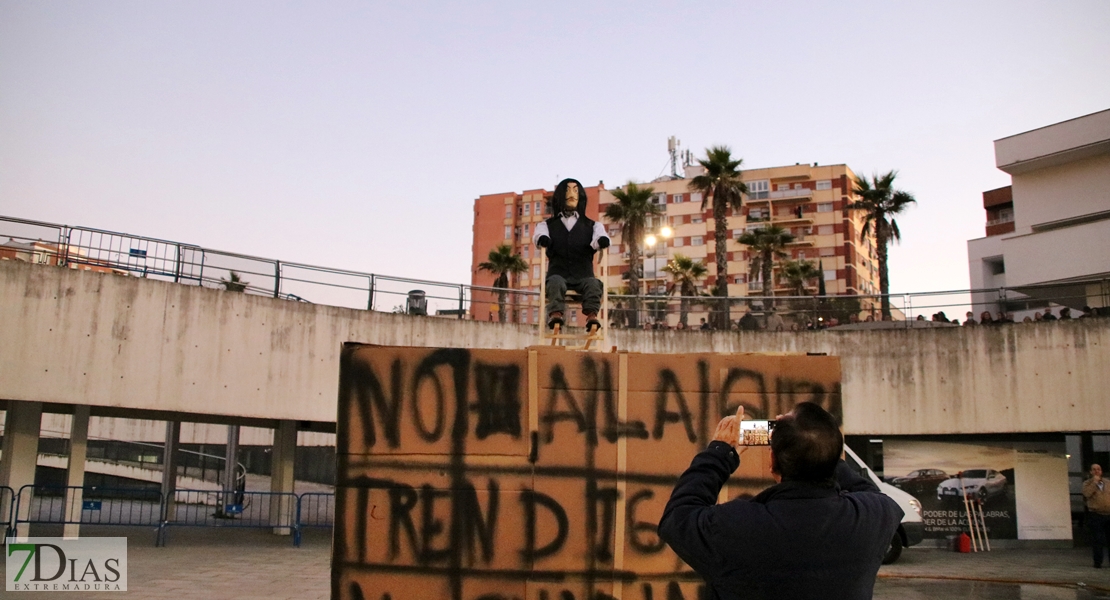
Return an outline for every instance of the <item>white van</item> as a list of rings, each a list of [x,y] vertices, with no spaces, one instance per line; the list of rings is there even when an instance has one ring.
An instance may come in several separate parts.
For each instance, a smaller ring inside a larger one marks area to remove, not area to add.
[[[916,545],[922,541],[924,532],[924,526],[921,505],[917,499],[908,493],[881,481],[876,474],[845,444],[845,461],[851,468],[877,485],[883,493],[894,500],[905,513],[898,529],[892,539],[891,544],[883,560],[883,564],[891,564],[898,559],[904,547]]]

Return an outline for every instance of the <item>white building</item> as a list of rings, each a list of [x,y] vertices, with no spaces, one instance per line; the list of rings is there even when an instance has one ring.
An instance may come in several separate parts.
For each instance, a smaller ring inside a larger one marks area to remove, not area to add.
[[[1007,289],[1000,307],[998,292],[975,294],[976,311],[1004,309],[1013,312],[1039,309],[1051,304],[1077,308],[1110,306],[1110,109],[994,141],[997,167],[1012,176],[1012,185],[983,193],[987,218],[986,237],[968,241],[970,283],[973,289]]]

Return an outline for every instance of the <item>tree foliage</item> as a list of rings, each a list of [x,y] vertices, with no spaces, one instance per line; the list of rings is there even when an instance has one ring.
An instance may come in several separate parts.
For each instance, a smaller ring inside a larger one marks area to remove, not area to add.
[[[663,214],[663,209],[652,202],[654,187],[641,187],[631,181],[622,188],[615,189],[610,192],[617,201],[607,205],[604,213],[607,220],[620,227],[622,244],[627,248],[629,269],[628,274],[628,286],[632,296],[631,303],[629,325],[635,327],[637,323],[640,290],[639,281],[641,274],[640,269],[643,239],[649,219]]]
[[[912,194],[894,188],[893,184],[897,175],[896,171],[892,170],[883,175],[874,174],[869,182],[866,177],[856,178],[853,193],[859,198],[846,206],[850,210],[862,211],[864,215],[864,223],[861,230],[861,241],[866,241],[870,235],[874,235],[876,260],[878,264],[882,312],[884,318],[890,318],[888,255],[888,245],[890,241],[900,241],[900,231],[894,216],[899,214],[916,201]]]
[[[727,247],[728,232],[727,217],[727,210],[739,211],[743,202],[743,195],[747,193],[747,186],[742,180],[741,170],[742,158],[732,158],[730,147],[725,146],[714,146],[706,150],[706,158],[697,161],[705,169],[704,173],[693,178],[689,185],[690,190],[702,193],[702,210],[711,205],[714,219],[716,276],[715,295],[723,298],[728,296]],[[722,306],[719,306],[717,328],[727,328],[729,318],[727,301],[722,300]]]
[[[507,321],[507,314],[506,307],[510,281],[510,274],[517,274],[527,271],[528,265],[520,255],[513,252],[512,247],[507,244],[500,244],[489,252],[487,260],[478,265],[479,270],[490,272],[496,275],[493,287],[498,289],[498,303],[499,321],[503,323]]]

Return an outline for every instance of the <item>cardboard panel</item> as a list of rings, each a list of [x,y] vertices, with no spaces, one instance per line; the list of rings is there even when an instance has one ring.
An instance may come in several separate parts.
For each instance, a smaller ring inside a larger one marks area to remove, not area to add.
[[[527,385],[527,354],[519,351],[406,348],[347,345],[342,355],[337,454],[492,454],[526,456],[529,451]]]
[[[809,399],[840,415],[839,362],[835,357],[738,354],[653,355],[586,353],[547,348],[504,351],[348,346],[344,349],[339,402],[339,476],[333,569],[335,597],[368,600],[415,598],[553,600],[623,598],[698,598],[700,579],[657,537],[656,526],[678,477],[710,439],[718,421],[742,402],[749,417],[773,416]],[[768,447],[752,447],[741,451],[741,465],[721,490],[720,500],[748,498],[772,484]]]

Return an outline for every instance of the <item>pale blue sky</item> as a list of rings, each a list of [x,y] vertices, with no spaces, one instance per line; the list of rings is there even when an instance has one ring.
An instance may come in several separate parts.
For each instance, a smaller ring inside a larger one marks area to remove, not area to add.
[[[892,292],[967,288],[966,239],[983,236],[982,191],[1007,184],[1009,177],[994,168],[992,140],[1110,107],[1110,3],[1105,0],[1042,2],[564,2],[552,3],[194,2],[40,2],[0,0],[0,214],[129,232],[272,258],[443,281],[468,282],[473,201],[479,194],[547,187],[568,175],[590,184],[650,180],[664,171],[667,136],[675,135],[699,155],[711,144],[728,144],[751,168],[808,162],[845,163],[860,173],[899,169],[898,186],[915,194],[920,204],[899,218],[904,242],[892,251]]]

